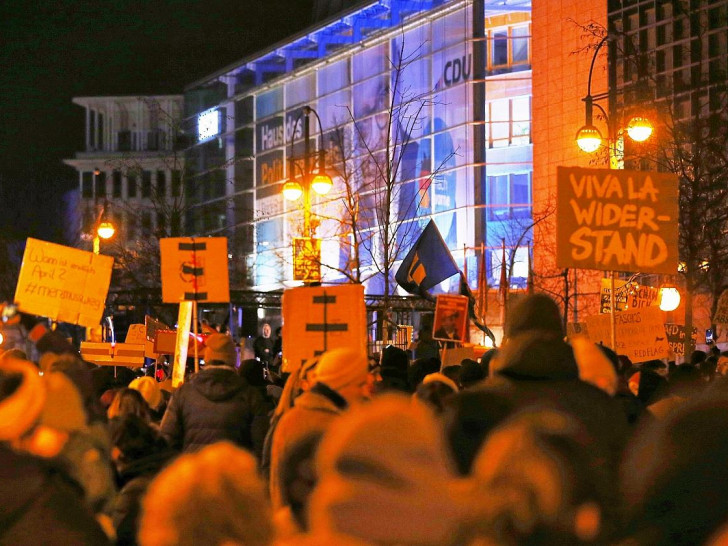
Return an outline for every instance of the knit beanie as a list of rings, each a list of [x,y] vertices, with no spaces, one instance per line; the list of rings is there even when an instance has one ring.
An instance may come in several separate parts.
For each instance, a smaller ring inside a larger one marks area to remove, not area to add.
[[[9,390],[0,394],[0,441],[10,441],[18,438],[31,429],[38,419],[42,411],[46,396],[46,386],[38,373],[37,367],[31,362],[11,358],[3,358],[0,362],[0,391]],[[12,391],[9,384],[16,381],[12,376],[18,377],[19,383]]]
[[[148,376],[144,376],[136,379],[129,383],[128,387],[137,391],[140,392],[152,411],[158,409],[162,402],[163,398],[158,382],[153,378]]]
[[[533,331],[508,338],[501,348],[496,358],[491,364],[495,373],[514,379],[535,380],[570,380],[579,378],[579,371],[575,361],[572,348],[560,338],[554,337],[552,333],[540,331]]]
[[[205,343],[206,347],[204,353],[204,361],[209,364],[212,360],[222,362],[228,366],[235,366],[237,359],[237,353],[235,345],[232,338],[226,334],[217,333],[208,337]]]
[[[46,387],[46,397],[40,417],[39,423],[53,429],[68,432],[86,429],[87,418],[79,391],[72,382],[63,372],[52,372],[42,376]]]
[[[439,372],[429,374],[423,379],[422,384],[428,384],[432,382],[439,382],[444,384],[451,388],[456,394],[460,390],[456,383],[451,379],[445,375]]]
[[[521,298],[513,309],[509,311],[508,319],[505,328],[505,337],[509,338],[519,334],[536,330],[550,333],[559,339],[564,337],[564,333],[561,313],[555,302],[548,296],[544,294],[534,294]]]
[[[309,503],[309,520],[313,534],[330,532],[339,533],[376,543],[438,545],[454,543],[459,529],[469,511],[469,497],[464,494],[464,483],[455,477],[453,464],[447,453],[443,434],[433,414],[424,406],[411,403],[408,398],[398,394],[381,395],[367,406],[349,410],[332,424],[319,447],[316,463],[319,481]]]
[[[368,374],[369,368],[367,356],[362,352],[349,348],[342,347],[325,352],[320,357],[314,373],[314,382],[324,384],[335,391],[361,380],[364,380]]]

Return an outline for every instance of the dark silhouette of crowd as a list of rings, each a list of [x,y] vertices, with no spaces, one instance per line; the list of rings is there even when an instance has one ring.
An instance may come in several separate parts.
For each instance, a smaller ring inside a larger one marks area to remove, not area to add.
[[[582,337],[566,337],[558,305],[542,293],[522,297],[509,313],[502,344],[481,357],[443,366],[427,332],[412,351],[386,346],[376,360],[354,347],[338,347],[302,363],[284,362],[279,373],[261,358],[241,361],[231,336],[218,332],[207,337],[203,366],[170,394],[154,379],[134,370],[113,374],[112,369],[85,362],[69,341],[38,318],[22,315],[23,328],[38,350],[38,363],[16,350],[0,353],[0,544],[99,545],[413,545],[476,546],[545,545],[728,545],[728,352],[696,350],[682,365],[660,360],[636,363]]]

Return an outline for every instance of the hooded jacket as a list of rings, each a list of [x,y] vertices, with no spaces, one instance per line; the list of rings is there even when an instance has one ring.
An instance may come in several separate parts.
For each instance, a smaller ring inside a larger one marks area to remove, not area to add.
[[[252,451],[259,460],[268,424],[268,407],[259,391],[246,383],[233,368],[225,366],[209,366],[195,375],[173,393],[160,426],[160,432],[171,448],[187,452],[196,451],[206,445],[225,440]]]
[[[0,444],[0,545],[31,544],[60,545],[104,545],[109,543],[107,537],[84,502],[82,490],[64,474],[46,462],[26,454],[16,453],[5,445]]]

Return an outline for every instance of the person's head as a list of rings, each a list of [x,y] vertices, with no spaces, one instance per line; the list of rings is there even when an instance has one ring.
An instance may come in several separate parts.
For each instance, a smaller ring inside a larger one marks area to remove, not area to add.
[[[497,543],[510,544],[540,543],[547,544],[575,544],[592,541],[604,535],[605,515],[611,508],[616,496],[616,490],[605,471],[602,457],[593,440],[578,421],[570,416],[551,409],[533,407],[521,410],[495,429],[487,438],[473,465],[473,477],[482,489],[483,509],[486,533],[494,538]]]
[[[419,358],[414,361],[407,371],[408,377],[408,382],[411,388],[416,389],[417,387],[422,381],[424,377],[432,373],[439,372],[440,368],[440,360],[437,358]]]
[[[717,364],[716,373],[721,376],[728,376],[728,351],[723,351],[718,358]]]
[[[440,373],[434,373],[425,377],[423,381],[417,388],[414,394],[414,399],[422,402],[429,406],[435,413],[439,414],[443,412],[446,401],[459,391],[458,385],[448,377]]]
[[[718,357],[711,353],[704,361],[700,363],[699,368],[704,381],[708,382],[712,382],[716,374],[718,359]]]
[[[441,321],[441,327],[449,334],[456,332],[458,325],[460,321],[460,311],[455,309],[448,309],[443,313]]]
[[[130,388],[122,388],[117,391],[113,400],[107,411],[107,417],[111,419],[123,416],[128,414],[132,414],[138,416],[146,421],[150,421],[150,413],[149,406],[143,396],[138,390]]]
[[[147,421],[135,414],[126,414],[109,422],[109,429],[112,451],[112,458],[119,469],[132,462],[163,450],[166,446],[157,433]]]
[[[707,354],[701,350],[694,350],[690,357],[690,364],[694,366],[699,366],[699,364],[707,358]]]
[[[458,364],[445,366],[441,369],[441,373],[450,379],[456,384],[460,387],[460,379],[462,367]]]
[[[464,359],[461,363],[459,378],[459,383],[463,389],[471,388],[481,383],[486,377],[483,367],[476,361],[472,359]]]
[[[458,489],[454,469],[446,448],[442,432],[433,413],[421,404],[413,404],[409,398],[395,394],[387,394],[373,400],[370,404],[353,409],[334,421],[324,436],[316,457],[316,468],[319,480],[311,498],[309,511],[311,528],[314,533],[332,531],[373,543],[435,545],[453,544],[461,525],[461,515],[467,511],[467,501]]]
[[[220,442],[208,446],[195,453],[182,455],[161,471],[151,483],[143,500],[139,525],[138,538],[140,546],[192,546],[202,544],[227,545],[242,544],[254,546],[267,546],[273,539],[273,527],[263,484],[258,476],[254,455],[227,442]]]
[[[266,323],[264,323],[261,329],[262,335],[264,338],[268,338],[271,336],[272,330],[270,324]]]
[[[265,378],[265,369],[263,363],[256,359],[246,359],[242,361],[239,370],[240,376],[244,378],[249,385],[254,386],[266,386],[268,383]]]
[[[206,347],[204,353],[205,364],[214,366],[219,365],[234,367],[237,362],[237,351],[232,337],[226,334],[217,333],[209,336],[205,342]]]
[[[279,466],[281,490],[284,503],[289,506],[296,522],[302,530],[308,530],[308,510],[309,498],[317,483],[317,475],[315,465],[316,452],[323,436],[322,431],[316,431],[308,434],[294,443],[284,454]]]
[[[349,348],[336,348],[321,354],[314,372],[314,382],[323,384],[338,393],[350,404],[370,398],[372,393],[373,380],[369,372],[369,366],[368,359],[365,353]]]
[[[505,329],[505,337],[510,338],[525,333],[539,331],[561,340],[565,335],[561,313],[554,300],[544,294],[532,294],[522,298],[509,312]]]
[[[158,382],[153,378],[148,376],[144,376],[133,380],[128,387],[137,391],[141,394],[151,410],[155,411],[158,410],[163,403],[164,399]]]
[[[626,503],[627,515],[632,521],[627,533],[636,538],[635,544],[673,544],[677,546],[705,544],[708,538],[728,521],[728,467],[725,463],[728,458],[728,398],[720,395],[699,398],[686,402],[659,420],[646,421],[627,447],[620,474],[620,481]]]
[[[497,355],[491,362],[491,374],[496,374],[513,379],[540,379],[567,380],[578,379],[579,373],[572,348],[559,337],[554,336],[553,332],[535,330],[528,332],[522,332],[508,338],[501,347]]]

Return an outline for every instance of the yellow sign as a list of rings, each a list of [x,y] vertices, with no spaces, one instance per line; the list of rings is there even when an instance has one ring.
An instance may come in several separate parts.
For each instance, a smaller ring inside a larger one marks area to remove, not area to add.
[[[651,306],[659,306],[659,289],[649,286],[643,286],[621,280],[615,280],[615,292],[616,310],[620,311]],[[611,279],[601,279],[601,302],[600,313],[609,313],[611,309]]]
[[[719,298],[716,310],[716,314],[713,318],[713,322],[716,324],[728,324],[728,290],[724,290],[721,294]]]
[[[156,358],[157,354],[154,350],[154,343],[147,338],[147,326],[144,324],[131,324],[127,332],[125,343],[130,344],[140,344],[145,346],[145,356],[149,358]]]
[[[302,237],[297,237],[293,239],[293,280],[306,282],[308,283],[321,281],[321,273],[320,269],[321,259],[321,239]]]
[[[285,290],[282,297],[283,327],[283,361],[284,371],[297,369],[304,361],[318,355],[327,350],[339,347],[347,347],[360,348],[365,354],[367,349],[366,320],[366,311],[364,299],[364,289],[362,285],[350,284],[326,287],[302,287]]]
[[[15,294],[15,301],[22,312],[48,317],[52,320],[91,327],[97,326],[101,321],[109,286],[114,258],[35,239],[28,237]]]
[[[670,349],[664,324],[663,313],[658,307],[651,306],[638,309],[622,311],[615,314],[616,323],[617,353],[628,356],[633,363],[643,362],[654,359],[668,358]],[[595,316],[587,317],[586,321],[589,337],[593,342],[611,346],[611,314],[601,314]]]
[[[160,240],[162,291],[162,299],[164,303],[178,303],[182,301],[215,302],[229,302],[229,277],[228,270],[227,237],[216,238],[164,238]]]
[[[557,216],[557,266],[561,268],[577,268],[618,271],[637,271],[646,273],[674,274],[678,270],[678,179],[674,174],[610,169],[592,169],[573,167],[558,167]]]
[[[82,342],[80,348],[83,359],[101,366],[121,366],[137,368],[144,366],[144,344],[119,343],[115,344],[111,343]]]

